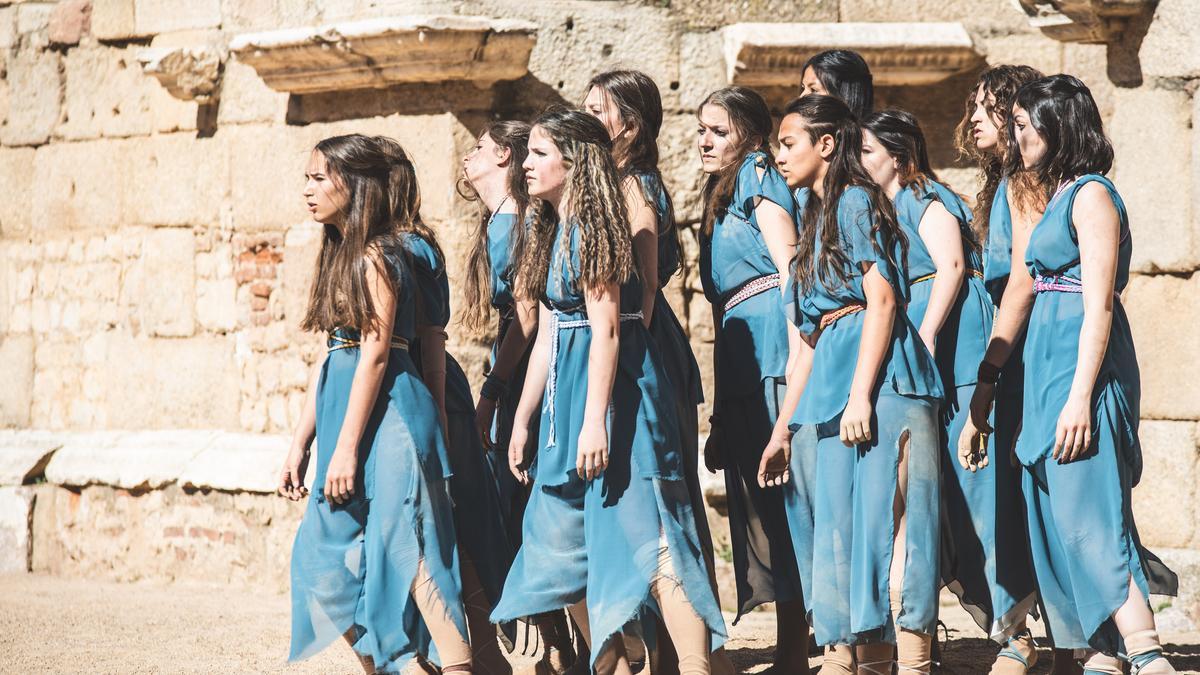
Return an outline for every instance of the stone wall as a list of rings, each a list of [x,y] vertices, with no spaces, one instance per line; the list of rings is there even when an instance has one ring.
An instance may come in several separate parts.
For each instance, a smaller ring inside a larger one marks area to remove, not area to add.
[[[878,103],[906,107],[922,118],[937,170],[962,193],[975,193],[974,171],[957,161],[949,139],[971,82],[985,64],[1020,62],[1082,77],[1095,92],[1117,151],[1114,177],[1130,209],[1135,241],[1135,273],[1125,297],[1141,353],[1146,479],[1135,495],[1145,541],[1154,547],[1200,548],[1197,466],[1200,410],[1200,362],[1191,329],[1200,323],[1200,131],[1195,128],[1200,101],[1194,94],[1200,68],[1200,6],[1189,0],[1162,0],[1149,13],[1124,19],[1096,18],[1104,43],[1080,44],[1060,28],[1090,17],[1036,17],[1037,28],[1008,0],[857,0],[717,2],[710,0],[663,2],[482,0],[450,2],[382,0],[0,0],[0,242],[0,427],[62,432],[183,429],[277,435],[287,432],[298,413],[307,370],[321,354],[320,339],[298,331],[320,233],[301,208],[302,173],[309,149],[322,137],[351,131],[394,135],[415,155],[425,212],[447,248],[452,280],[458,277],[477,210],[454,191],[460,158],[485,120],[495,117],[530,116],[549,103],[581,101],[589,76],[614,65],[642,68],[659,82],[667,110],[661,141],[664,172],[683,220],[689,263],[694,262],[700,178],[693,146],[694,108],[705,93],[730,81],[723,27],[738,22],[955,22],[966,32],[975,65],[934,84],[883,86]],[[526,74],[513,81],[396,81],[374,89],[289,94],[271,89],[256,69],[254,52],[230,47],[245,34],[423,14],[466,15],[526,23],[532,44]],[[691,337],[711,394],[712,326],[693,263],[672,281],[668,295]],[[74,509],[90,503],[135,520],[144,510],[121,510],[148,497],[136,492],[93,500],[89,489],[51,497]],[[485,342],[452,326],[450,347],[478,385]],[[895,59],[926,65],[921,29],[894,25],[878,31],[915,41],[896,49]],[[777,87],[764,92],[779,107],[794,91]],[[162,496],[202,506],[203,492]],[[26,497],[50,488],[22,488]]]

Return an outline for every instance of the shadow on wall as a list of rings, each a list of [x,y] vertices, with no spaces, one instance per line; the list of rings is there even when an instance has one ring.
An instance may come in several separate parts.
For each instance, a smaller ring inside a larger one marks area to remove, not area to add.
[[[289,96],[286,120],[288,125],[301,125],[359,119],[396,114],[411,115],[489,111],[497,118],[513,117],[523,119],[534,116],[550,105],[568,103],[554,87],[527,75],[519,80],[498,83],[484,89],[468,82],[423,83],[398,85],[388,88],[330,92]]]

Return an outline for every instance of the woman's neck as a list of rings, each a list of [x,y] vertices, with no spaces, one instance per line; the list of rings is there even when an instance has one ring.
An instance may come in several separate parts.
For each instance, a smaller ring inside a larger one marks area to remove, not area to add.
[[[824,192],[824,182],[828,169],[828,164],[823,162],[819,168],[817,174],[811,187],[812,192],[819,198],[823,199],[825,195]]]
[[[492,180],[482,181],[475,188],[480,200],[488,211],[494,213],[502,207],[512,207],[511,200],[506,203],[506,198],[510,196],[502,174],[499,180]]]
[[[890,199],[894,199],[903,187],[900,183],[898,176],[894,176],[886,185],[882,186],[886,195]]]

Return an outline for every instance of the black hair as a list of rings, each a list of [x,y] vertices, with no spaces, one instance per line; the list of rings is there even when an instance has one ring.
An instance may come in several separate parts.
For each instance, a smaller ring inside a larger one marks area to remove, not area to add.
[[[873,110],[873,77],[866,61],[858,52],[842,49],[833,49],[820,52],[808,59],[801,71],[801,76],[810,66],[829,94],[842,99],[853,113],[861,119]]]

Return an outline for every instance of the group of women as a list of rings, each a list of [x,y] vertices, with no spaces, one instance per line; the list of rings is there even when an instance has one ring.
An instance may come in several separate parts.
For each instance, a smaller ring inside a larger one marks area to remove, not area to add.
[[[973,207],[937,179],[918,120],[901,110],[874,111],[871,73],[861,55],[839,49],[814,56],[803,69],[801,96],[788,103],[777,127],[762,96],[742,86],[712,91],[698,107],[697,145],[704,177],[699,274],[715,325],[713,413],[703,456],[707,469],[725,471],[738,618],[761,603],[777,604],[777,673],[808,673],[809,627],[824,650],[822,674],[930,673],[940,588],[946,584],[1000,648],[990,672],[1026,673],[1038,658],[1026,618],[1039,610],[1055,649],[1055,672],[1118,673],[1174,673],[1162,652],[1147,597],[1172,590],[1174,576],[1139,543],[1129,501],[1141,469],[1137,430],[1139,383],[1130,330],[1118,295],[1128,278],[1131,244],[1126,209],[1106,174],[1114,156],[1089,89],[1076,78],[1008,64],[987,69],[968,93],[956,143],[980,167],[984,185]],[[317,144],[306,171],[305,200],[325,235],[303,328],[328,334],[328,356],[313,369],[308,396],[280,482],[281,494],[301,500],[311,445],[316,441],[315,489],[296,538],[292,566],[292,658],[306,658],[343,636],[369,672],[396,672],[414,656],[431,672],[511,673],[499,643],[511,644],[518,619],[535,624],[546,646],[537,673],[628,673],[644,648],[654,673],[732,672],[715,580],[713,550],[698,480],[699,367],[663,288],[681,266],[680,230],[659,167],[657,139],[664,116],[658,88],[645,73],[620,69],[595,76],[580,109],[551,108],[532,122],[491,122],[463,162],[463,193],[483,206],[463,282],[468,327],[483,328],[493,308],[500,321],[478,402],[445,345],[450,296],[444,256],[422,216],[413,165],[401,146],[387,137],[341,136]]]

